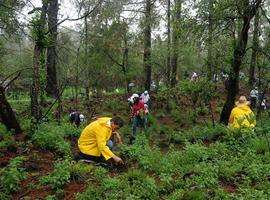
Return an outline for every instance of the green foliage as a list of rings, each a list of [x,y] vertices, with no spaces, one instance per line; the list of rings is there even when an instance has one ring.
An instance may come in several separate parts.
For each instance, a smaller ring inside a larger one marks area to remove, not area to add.
[[[93,166],[86,164],[81,163],[77,163],[73,162],[71,166],[71,169],[70,173],[71,179],[76,181],[77,182],[81,183],[85,182],[85,177],[87,177],[87,175],[91,174],[94,170],[93,171]]]
[[[6,130],[2,132],[1,131],[0,129],[0,148],[4,148],[13,147],[16,143],[14,139],[14,137],[12,133],[7,131],[8,130]]]
[[[70,159],[66,159],[64,160],[58,160],[55,165],[55,169],[54,169],[53,173],[46,176],[41,177],[39,181],[41,185],[49,185],[54,189],[58,189],[63,188],[64,185],[70,181],[71,175],[72,164]]]
[[[125,105],[121,104],[122,103],[117,100],[109,100],[105,102],[104,103],[105,108],[109,109],[113,111],[117,111],[125,109]]]
[[[215,94],[215,89],[213,84],[206,79],[204,78],[200,78],[200,79],[195,81],[185,80],[181,81],[178,87],[180,87],[180,89],[183,93],[185,95],[190,98],[190,99],[195,107],[196,106],[200,103],[204,103],[204,104],[208,103]]]
[[[64,139],[65,135],[68,135],[68,133],[73,133],[72,130],[75,129],[70,126],[66,126],[71,128],[71,132],[66,133],[65,131],[69,131],[69,128],[64,128],[60,126],[57,126],[53,124],[42,124],[33,135],[32,139],[40,148],[44,149],[48,149],[55,150],[58,154],[63,155],[71,155],[71,153],[70,144]]]
[[[139,170],[132,170],[122,176],[113,178],[103,177],[99,177],[100,186],[96,187],[94,185],[90,185],[84,193],[78,194],[76,199],[80,200],[85,199],[93,199],[98,200],[104,199],[108,200],[127,199],[158,199],[158,194],[157,187],[154,180]]]
[[[196,126],[191,129],[187,130],[185,130],[175,131],[172,136],[172,141],[179,142],[177,143],[182,143],[186,141],[193,142],[199,140],[214,140],[227,134],[228,131],[226,127],[220,124],[218,124],[214,127],[206,127]]]
[[[23,157],[17,157],[13,159],[12,159],[7,167],[0,169],[0,190],[4,192],[6,194],[11,194],[12,192],[16,192],[19,188],[21,181],[25,179],[26,175],[23,168],[21,166],[23,162],[26,159]],[[4,193],[3,195],[2,193],[3,197],[5,197]]]

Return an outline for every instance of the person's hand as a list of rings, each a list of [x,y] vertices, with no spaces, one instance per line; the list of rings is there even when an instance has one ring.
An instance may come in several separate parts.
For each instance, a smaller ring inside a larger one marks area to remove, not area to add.
[[[116,163],[117,164],[124,164],[123,160],[119,157],[118,156],[114,156],[113,159]]]

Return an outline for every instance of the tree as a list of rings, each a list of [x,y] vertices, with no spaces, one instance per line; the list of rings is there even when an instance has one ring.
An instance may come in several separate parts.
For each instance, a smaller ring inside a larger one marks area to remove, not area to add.
[[[241,15],[242,22],[242,26],[241,31],[238,36],[234,49],[232,61],[231,66],[231,72],[229,75],[229,89],[227,95],[225,104],[223,107],[220,118],[220,122],[227,124],[231,111],[234,106],[235,99],[237,92],[238,94],[239,86],[239,75],[240,67],[242,63],[243,56],[245,55],[247,43],[248,41],[248,33],[250,25],[250,22],[254,16],[257,10],[261,3],[261,0],[256,0],[249,3],[249,0],[242,0],[239,2],[239,11]]]
[[[41,111],[40,102],[39,100],[41,87],[40,82],[40,68],[45,66],[45,49],[46,37],[45,32],[46,16],[48,4],[47,0],[43,0],[42,3],[43,3],[40,16],[39,18],[33,21],[33,31],[35,42],[34,52],[33,65],[33,73],[31,91],[31,116],[37,121],[39,121],[41,117]]]
[[[251,61],[249,71],[249,84],[252,86],[254,84],[255,80],[255,70],[257,65],[257,61],[259,45],[259,38],[258,40],[259,34],[259,20],[260,16],[259,9],[257,9],[256,12],[254,19],[254,23],[253,38],[253,43],[252,50]]]
[[[57,21],[58,9],[58,0],[50,0],[48,6],[48,25],[49,39],[49,43],[47,47],[47,71],[46,92],[48,95],[56,98],[60,94],[58,94],[57,73],[57,55],[56,51],[57,43],[57,26],[58,19]]]
[[[20,133],[23,131],[16,117],[14,112],[6,98],[5,94],[5,90],[8,85],[13,81],[19,77],[20,73],[17,73],[19,74],[5,86],[3,86],[2,82],[0,85],[0,119],[7,128],[9,131],[13,129],[14,129],[15,133]]]
[[[178,56],[179,49],[178,51],[179,45],[180,28],[181,14],[182,0],[175,0],[175,5],[173,21],[173,25],[172,42],[172,47],[173,45],[172,54],[172,59],[171,64],[172,68],[171,81],[171,85],[173,88],[176,84],[177,80],[176,80],[178,65]]]
[[[146,0],[145,5],[145,10],[144,29],[144,55],[143,59],[144,63],[145,79],[145,90],[150,90],[151,82],[151,73],[152,69],[151,64],[151,14],[152,4],[153,4],[151,0]]]
[[[207,75],[209,80],[211,80],[214,71],[213,58],[213,10],[214,12],[213,4],[214,4],[213,0],[209,0],[208,6],[208,10],[209,14],[208,15],[208,50],[207,61],[208,71]]]
[[[166,71],[167,77],[167,85],[171,84],[170,83],[171,77],[171,0],[167,0],[167,52],[168,50],[167,55],[167,73]]]

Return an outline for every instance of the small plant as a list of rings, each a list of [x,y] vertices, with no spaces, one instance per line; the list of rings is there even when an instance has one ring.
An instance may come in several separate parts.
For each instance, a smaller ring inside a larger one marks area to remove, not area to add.
[[[26,175],[23,168],[20,167],[25,159],[24,157],[17,157],[10,161],[10,162],[8,166],[4,168],[0,169],[0,190],[5,192],[7,194],[11,194],[11,193],[16,191],[19,189],[19,185],[21,182],[26,176]]]
[[[85,177],[88,177],[86,176],[94,171],[94,167],[91,165],[81,163],[77,163],[73,162],[71,166],[71,172],[70,170],[71,178],[71,179],[77,182],[81,183],[85,182]]]
[[[53,124],[42,124],[37,131],[33,134],[32,139],[40,148],[45,149],[55,150],[58,154],[63,155],[71,155],[71,153],[70,144],[64,139],[65,133],[65,128],[63,131],[62,128],[59,126],[53,126]]]
[[[54,189],[61,189],[64,185],[70,181],[71,175],[71,163],[69,159],[64,159],[66,160],[59,160],[56,162],[55,169],[53,173],[49,175],[41,177],[39,181],[40,183],[40,184],[44,185],[48,184]]]

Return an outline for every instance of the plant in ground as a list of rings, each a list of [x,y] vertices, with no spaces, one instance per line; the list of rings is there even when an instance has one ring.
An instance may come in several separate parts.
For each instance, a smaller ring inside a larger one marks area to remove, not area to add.
[[[53,124],[42,124],[37,131],[33,134],[32,139],[36,145],[37,144],[41,149],[45,149],[48,150],[48,149],[56,151],[59,155],[71,155],[71,153],[70,144],[64,139],[65,133],[61,126],[56,126]]]
[[[81,163],[72,162],[70,171],[71,179],[77,182],[82,183],[86,181],[87,175],[92,174],[93,170],[94,172],[94,167],[92,165]]]
[[[10,161],[9,165],[7,167],[0,169],[0,191],[2,191],[6,194],[10,194],[13,192],[17,191],[21,182],[26,176],[26,175],[23,168],[21,166],[23,162],[26,159],[23,157],[19,156]]]
[[[61,189],[64,185],[70,181],[71,175],[71,161],[70,159],[66,159],[64,160],[58,160],[55,165],[55,169],[52,174],[47,175],[40,178],[39,183],[42,185],[46,185],[46,184],[50,185],[53,189]]]

